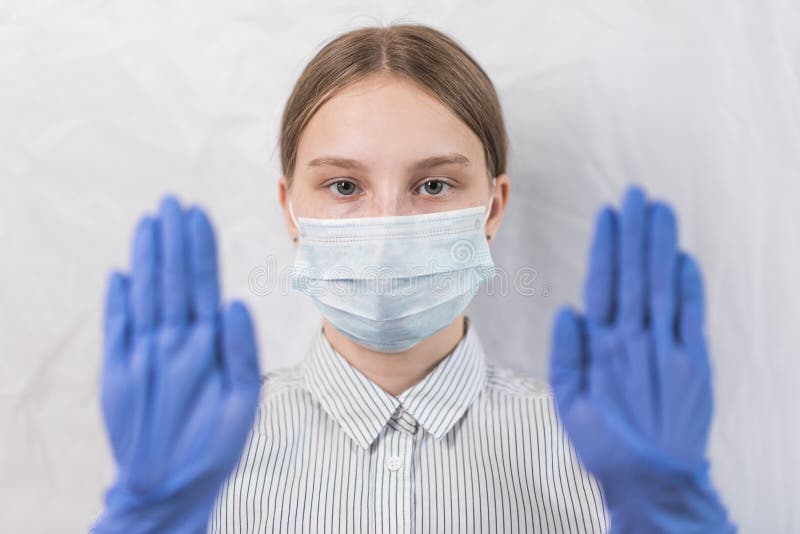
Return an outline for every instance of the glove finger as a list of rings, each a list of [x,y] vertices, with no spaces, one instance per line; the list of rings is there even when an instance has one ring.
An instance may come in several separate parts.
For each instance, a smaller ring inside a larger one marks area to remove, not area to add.
[[[234,300],[223,313],[223,364],[228,394],[223,422],[226,438],[220,457],[227,460],[226,466],[232,467],[240,458],[249,432],[253,425],[257,409],[261,382],[256,341],[250,315],[243,303]]]
[[[127,277],[117,271],[113,271],[110,275],[107,284],[104,315],[104,352],[106,364],[118,363],[123,364],[128,351],[130,328],[130,321],[128,297],[128,287],[129,281]]]
[[[181,208],[176,198],[172,196],[166,196],[161,202],[159,218],[161,231],[159,275],[161,294],[161,303],[160,316],[165,323],[176,326],[181,326],[186,323],[188,306],[187,299],[187,276],[186,241]]]
[[[676,271],[678,254],[677,245],[677,226],[674,214],[671,208],[664,203],[655,202],[649,212],[648,231],[648,266],[649,274],[648,278],[649,286],[647,293],[649,297],[649,314],[651,322],[657,336],[667,342],[672,342],[675,320],[675,303],[677,291],[677,282]]]
[[[134,330],[138,334],[155,329],[157,322],[157,256],[156,245],[158,228],[156,220],[146,215],[140,220],[135,234],[132,255],[131,290],[131,299]]]
[[[643,351],[652,358],[649,369],[653,377],[647,382],[650,387],[653,400],[651,416],[643,419],[653,424],[647,430],[653,432],[661,426],[663,420],[666,425],[676,391],[670,381],[671,372],[679,362],[675,362],[673,331],[675,316],[675,300],[677,289],[675,270],[677,259],[677,228],[674,215],[671,208],[663,202],[654,202],[647,213],[647,282],[649,286],[647,290],[651,335],[652,333],[652,351],[645,347]],[[640,395],[649,396],[648,392],[641,392]]]
[[[663,203],[655,202],[648,211],[648,279],[649,287],[647,291],[651,333],[653,342],[652,383],[655,401],[653,408],[655,426],[660,425],[662,419],[666,418],[677,392],[672,389],[669,376],[671,371],[679,362],[674,361],[674,343],[675,305],[677,286],[676,280],[677,242],[677,229],[674,215],[670,207]]]
[[[553,324],[549,368],[549,378],[559,411],[565,414],[577,396],[581,395],[586,387],[587,369],[582,328],[578,315],[569,307],[563,307],[557,313]]]
[[[130,339],[130,318],[128,296],[128,278],[114,270],[108,277],[103,324],[103,351],[104,357],[102,367],[100,393],[101,408],[108,437],[115,460],[118,465],[125,465],[129,451],[129,425],[127,420],[130,416],[129,409],[138,392],[137,383],[129,378],[128,371],[128,359]]]
[[[620,227],[618,303],[619,307],[618,323],[624,332],[633,332],[641,330],[645,320],[644,316],[645,286],[645,228],[647,203],[643,192],[638,186],[633,186],[628,189],[624,199]]]
[[[257,346],[251,317],[245,305],[240,301],[233,301],[225,311],[223,319],[223,366],[227,380],[229,386],[236,390],[246,390],[250,388],[257,388],[260,383],[260,373]]]
[[[584,302],[587,319],[602,324],[606,324],[612,320],[614,297],[616,248],[617,244],[617,215],[611,207],[606,207],[599,212],[596,219],[594,235],[590,253],[589,270],[584,287]]]
[[[147,459],[151,450],[148,430],[153,419],[151,402],[153,375],[153,336],[146,335],[135,338],[130,347],[130,358],[125,366],[110,365],[104,370],[101,391],[101,406],[113,453],[119,468],[119,477],[123,484],[127,484],[129,480],[142,480],[150,475],[146,466],[150,463]]]
[[[191,289],[189,301],[191,310],[194,317],[200,320],[215,320],[219,304],[219,287],[216,245],[212,226],[207,216],[200,208],[192,207],[186,214],[185,221],[188,229],[189,243],[189,267],[191,283]]]
[[[704,314],[705,302],[702,278],[699,267],[690,254],[682,254],[679,261],[679,280],[680,284],[679,295],[679,301],[678,333],[681,344],[691,351],[704,347]]]

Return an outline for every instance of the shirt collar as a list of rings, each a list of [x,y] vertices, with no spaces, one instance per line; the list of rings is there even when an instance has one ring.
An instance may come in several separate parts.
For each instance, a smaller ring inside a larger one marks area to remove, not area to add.
[[[383,390],[354,367],[330,345],[321,328],[317,331],[304,360],[306,387],[322,407],[353,440],[364,449],[368,449],[400,406],[438,440],[443,438],[479,395],[486,384],[486,364],[484,351],[476,330],[465,315],[465,334],[453,350],[422,380],[396,397]]]

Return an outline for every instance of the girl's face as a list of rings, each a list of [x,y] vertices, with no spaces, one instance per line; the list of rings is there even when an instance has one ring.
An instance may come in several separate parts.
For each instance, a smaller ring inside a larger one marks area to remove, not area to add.
[[[300,139],[292,187],[288,189],[285,175],[280,180],[279,195],[291,236],[298,234],[288,213],[287,198],[291,200],[294,217],[339,218],[419,214],[483,205],[488,208],[490,199],[494,195],[492,214],[487,224],[487,234],[493,234],[499,223],[507,198],[509,187],[507,175],[499,175],[492,191],[482,145],[478,137],[445,106],[409,81],[395,75],[381,75],[368,78],[346,88],[322,106],[307,125]]]

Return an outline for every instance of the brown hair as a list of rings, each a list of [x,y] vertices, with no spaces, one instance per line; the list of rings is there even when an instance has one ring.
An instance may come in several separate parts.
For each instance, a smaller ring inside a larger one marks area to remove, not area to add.
[[[296,83],[284,109],[279,142],[282,171],[286,177],[290,188],[295,169],[297,149],[303,130],[318,109],[341,89],[370,75],[380,73],[392,73],[401,75],[413,81],[448,107],[476,134],[483,144],[489,179],[506,172],[508,141],[499,100],[491,80],[471,56],[454,40],[436,29],[420,24],[395,24],[385,27],[367,27],[354,30],[338,36],[323,47],[305,67]]]

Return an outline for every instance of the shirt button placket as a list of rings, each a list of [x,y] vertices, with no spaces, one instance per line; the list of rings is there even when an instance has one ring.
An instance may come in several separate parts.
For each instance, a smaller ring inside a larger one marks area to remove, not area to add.
[[[414,509],[414,482],[411,470],[413,453],[416,441],[418,425],[414,419],[400,408],[395,418],[403,420],[398,433],[398,446],[396,452],[388,456],[386,460],[386,468],[397,478],[398,498],[397,506],[401,506],[400,515],[404,524],[398,526],[401,532],[407,533],[412,531],[412,517]]]

